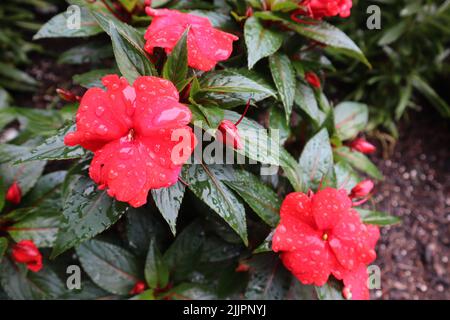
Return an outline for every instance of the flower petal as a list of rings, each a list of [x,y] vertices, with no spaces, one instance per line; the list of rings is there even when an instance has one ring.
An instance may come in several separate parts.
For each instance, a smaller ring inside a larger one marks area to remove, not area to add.
[[[127,113],[131,105],[129,94],[130,88],[125,79],[120,79],[116,74],[102,78],[107,90],[105,91],[99,88],[90,88],[84,95],[80,103],[76,118],[76,131],[68,134],[65,138],[65,144],[72,146],[76,145],[80,145],[87,149],[94,151],[101,147],[107,143],[126,135],[131,126],[131,120]]]
[[[347,195],[345,190],[338,190],[331,188],[326,188],[319,191],[313,196],[312,201],[312,210],[317,226],[320,230],[325,230],[332,229],[341,219],[352,206],[352,203],[350,199]]]
[[[346,268],[351,269],[360,264],[367,264],[372,262],[376,258],[375,245],[379,237],[379,229],[374,226],[369,226],[362,223],[358,213],[354,210],[349,210],[349,212],[345,215],[334,229],[330,238],[330,246],[335,254],[340,264]]]
[[[306,194],[299,192],[294,192],[287,195],[283,202],[280,210],[280,214],[281,218],[289,216],[294,217],[305,223],[315,230],[316,226],[315,221],[311,209],[311,200]]]
[[[135,81],[134,85],[136,92],[136,107],[134,117],[134,127],[139,134],[144,136],[151,135],[162,128],[167,129],[185,126],[191,121],[192,114],[189,108],[178,102],[179,97],[178,92],[173,84],[169,81],[164,79],[153,77],[140,77]]]
[[[343,276],[342,280],[343,280],[345,288],[347,288],[351,293],[351,300],[369,300],[370,297],[368,285],[368,274],[366,265],[361,264],[359,267],[354,270],[346,272]]]

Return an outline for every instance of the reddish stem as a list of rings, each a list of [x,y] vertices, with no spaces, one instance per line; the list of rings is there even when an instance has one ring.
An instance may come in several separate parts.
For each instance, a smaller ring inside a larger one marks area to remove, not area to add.
[[[250,106],[251,99],[249,99],[246,105],[246,107],[243,113],[239,119],[235,124],[236,128],[238,126],[245,116]]]

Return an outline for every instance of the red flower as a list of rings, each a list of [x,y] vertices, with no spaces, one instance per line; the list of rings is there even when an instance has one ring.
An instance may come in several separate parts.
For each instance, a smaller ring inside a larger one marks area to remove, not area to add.
[[[218,128],[217,134],[217,138],[225,144],[226,144],[236,149],[242,149],[243,147],[240,140],[241,139],[236,125],[232,122],[228,120],[223,120],[220,124]]]
[[[321,87],[321,83],[319,78],[316,73],[312,72],[306,72],[305,74],[305,78],[308,83],[312,86],[316,88],[320,88]]]
[[[273,237],[272,248],[275,252],[281,251],[281,258],[285,266],[304,284],[325,285],[331,273],[338,279],[343,280],[345,285],[352,285],[353,299],[362,299],[368,297],[368,289],[362,273],[360,270],[375,259],[376,255],[374,248],[379,236],[379,229],[375,226],[362,224],[358,212],[352,209],[352,203],[345,190],[327,188],[318,192],[310,198],[306,194],[298,192],[292,193],[287,196],[282,204],[280,214],[281,219]]]
[[[136,295],[141,293],[145,290],[147,286],[146,285],[143,281],[138,281],[130,292],[131,295]]]
[[[144,49],[152,55],[154,47],[160,47],[165,49],[166,53],[170,53],[186,29],[190,27],[187,40],[188,54],[188,64],[193,68],[205,71],[211,70],[218,62],[228,59],[232,52],[233,46],[233,41],[238,40],[237,36],[215,29],[207,18],[197,16],[180,12],[176,10],[162,9],[155,10],[150,7],[146,7],[146,11],[148,15],[153,17],[152,21],[145,34],[146,45]]]
[[[361,198],[366,196],[371,192],[374,187],[374,183],[371,180],[367,179],[368,180],[364,180],[359,183],[354,187],[352,189],[349,196],[351,198]]]
[[[107,89],[106,91],[99,88],[92,88],[87,91],[81,100],[76,119],[77,131],[68,134],[65,138],[65,144],[70,146],[79,145],[95,153],[89,171],[90,177],[98,184],[100,189],[108,188],[108,194],[135,207],[143,206],[146,202],[149,190],[170,186],[176,183],[182,166],[191,154],[196,142],[191,128],[187,126],[192,116],[189,108],[179,103],[179,95],[173,84],[167,80],[151,76],[139,77],[131,87],[125,78],[120,78],[116,75],[108,75],[101,80]]]
[[[16,205],[20,203],[22,195],[21,190],[17,182],[14,181],[10,187],[8,189],[6,195],[6,200]]]
[[[375,146],[364,139],[362,138],[358,138],[356,139],[350,143],[350,147],[355,150],[365,154],[370,154],[375,152],[376,151],[376,147]]]
[[[338,15],[341,17],[345,18],[350,16],[350,11],[352,7],[352,0],[303,0],[300,4],[307,9],[307,13],[311,18],[316,19],[320,19],[324,17],[329,17]]]
[[[26,264],[27,268],[33,272],[37,272],[41,270],[43,265],[42,264],[42,256],[38,249],[32,240],[22,240],[13,246],[12,251],[12,258],[17,262]]]

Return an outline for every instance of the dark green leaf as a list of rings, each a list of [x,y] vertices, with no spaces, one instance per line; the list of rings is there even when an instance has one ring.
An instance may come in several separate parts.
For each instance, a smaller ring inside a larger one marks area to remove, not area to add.
[[[323,129],[309,140],[305,146],[299,160],[299,164],[300,168],[303,173],[303,179],[304,183],[303,187],[305,192],[309,189],[315,190],[323,179],[328,175],[333,165],[333,155],[329,139],[328,133],[326,129]]]
[[[259,254],[255,256],[248,262],[250,266],[250,277],[247,288],[245,292],[245,298],[253,300],[281,300],[286,297],[291,281],[291,275],[283,266],[278,256],[273,254]]]
[[[269,56],[269,63],[272,76],[285,110],[287,121],[289,121],[294,101],[296,85],[295,71],[292,65],[288,56],[284,54],[279,53]]]
[[[162,258],[162,256],[157,246],[155,241],[151,241],[147,255],[145,267],[145,277],[146,281],[150,288],[165,288],[169,280],[169,271],[167,266],[165,262]]]
[[[177,182],[176,184],[167,188],[155,189],[151,190],[152,196],[154,200],[156,205],[160,211],[162,215],[169,225],[171,230],[174,235],[176,234],[176,221],[178,216],[178,212],[181,206],[185,190],[185,186],[181,182]]]
[[[360,215],[363,222],[369,224],[384,226],[396,224],[401,222],[401,219],[383,212],[369,210],[357,208],[356,210],[358,211]]]
[[[275,106],[276,107],[271,107],[269,113],[269,128],[270,132],[273,132],[273,130],[278,130],[279,134],[280,142],[281,145],[283,145],[289,137],[291,133],[290,127],[288,121],[287,123],[286,117],[283,111],[279,108]]]
[[[90,240],[85,242],[76,248],[77,254],[85,272],[89,275],[93,282],[103,289],[114,294],[127,295],[139,280],[139,267],[135,258],[132,254],[121,247],[97,240]]]
[[[53,249],[52,257],[55,257],[70,248],[84,241],[94,237],[94,236],[107,229],[113,224],[127,211],[127,207],[124,203],[120,203],[108,196],[105,190],[103,191],[97,190],[96,185],[91,179],[81,176],[75,176],[70,182],[68,186],[67,196],[64,200],[63,213],[63,218],[56,242]]]
[[[168,56],[162,72],[163,77],[169,80],[176,86],[178,90],[182,90],[182,85],[185,80],[187,76],[188,71],[187,40],[187,36],[190,29],[191,28],[187,28],[171,52]]]
[[[80,158],[84,156],[85,152],[83,148],[78,146],[72,147],[66,146],[64,143],[64,137],[70,132],[75,131],[76,126],[73,124],[67,125],[59,130],[56,135],[50,137],[44,141],[44,143],[35,148],[31,150],[29,154],[22,156],[18,163],[23,162],[37,160],[64,160],[69,159]]]
[[[229,70],[215,71],[206,73],[200,80],[201,91],[196,95],[200,95],[200,98],[210,100],[215,102],[221,107],[228,108],[232,108],[237,106],[246,104],[249,99],[255,102],[260,101],[271,96],[277,95],[268,83],[256,73],[245,70]]]
[[[310,86],[305,85],[302,83],[298,83],[295,95],[295,102],[297,106],[311,118],[314,122],[316,126],[320,126],[324,121],[326,116],[323,111],[320,110],[315,96],[314,92]]]
[[[1,264],[4,254],[5,254],[8,247],[8,239],[4,237],[0,237],[0,264]]]
[[[188,167],[183,172],[185,180],[189,185],[189,189],[227,222],[230,226],[242,239],[246,245],[248,244],[245,211],[244,207],[240,201],[226,185],[220,180],[230,180],[224,176],[230,174],[228,167],[218,166],[207,166],[202,164],[200,165],[192,165]]]
[[[279,220],[279,210],[281,205],[281,201],[275,192],[254,175],[244,170],[236,170],[234,173],[234,179],[229,181],[225,181],[225,183],[240,195],[244,200],[255,212],[262,220],[272,227],[276,226]]]
[[[76,7],[70,7],[73,9],[55,16],[46,23],[33,38],[35,40],[45,38],[77,37],[86,37],[95,35],[102,32],[102,30],[87,9]],[[76,25],[77,19],[81,25]],[[78,17],[78,9],[81,15]]]
[[[337,161],[341,160],[349,164],[356,169],[365,173],[378,180],[383,180],[383,175],[375,165],[363,154],[359,152],[350,150],[348,147],[341,147],[334,150],[335,160]]]
[[[334,121],[336,130],[338,137],[342,140],[346,140],[354,138],[359,132],[364,130],[367,124],[368,118],[368,110],[367,105],[361,103],[351,102],[342,102],[335,107],[334,112]]]
[[[344,300],[342,293],[342,286],[340,283],[333,279],[331,279],[324,285],[320,287],[315,287],[317,295],[319,300]]]
[[[250,70],[254,65],[261,59],[269,56],[273,54],[278,51],[282,44],[283,40],[283,36],[281,33],[265,28],[256,17],[251,17],[245,21],[244,33],[245,41],[247,47],[248,61],[248,66]]]

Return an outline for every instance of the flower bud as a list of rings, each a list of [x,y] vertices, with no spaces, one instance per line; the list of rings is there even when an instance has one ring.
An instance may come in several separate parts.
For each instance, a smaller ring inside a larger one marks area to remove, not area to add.
[[[351,300],[352,298],[351,288],[349,287],[344,287],[342,291],[343,297],[347,300]]]
[[[20,203],[22,195],[21,189],[20,188],[17,182],[13,182],[13,184],[11,185],[7,191],[6,196],[6,200],[16,205]]]
[[[306,72],[305,74],[305,78],[308,83],[312,86],[316,88],[320,88],[321,87],[321,83],[319,78],[316,73],[312,72]]]
[[[364,180],[359,183],[353,188],[352,189],[350,193],[350,198],[359,198],[366,197],[371,192],[374,187],[374,183],[370,180],[366,179],[368,180]]]
[[[142,281],[138,281],[130,292],[130,294],[135,295],[142,293],[146,288],[146,284]]]
[[[217,138],[223,142],[223,143],[228,145],[236,149],[242,149],[243,147],[240,140],[240,136],[236,125],[232,122],[228,120],[223,120],[220,124],[218,128],[218,131]]]
[[[67,90],[59,88],[57,88],[56,91],[61,99],[68,102],[76,102],[80,100],[80,97],[77,96],[73,93]]]
[[[22,263],[26,264],[27,268],[33,272],[37,272],[41,270],[43,265],[42,264],[42,256],[38,249],[32,240],[22,240],[13,246],[12,251],[12,257],[15,262]]]
[[[364,139],[362,138],[358,138],[351,142],[350,147],[355,150],[365,154],[370,154],[375,152],[376,151],[376,147],[375,146]]]
[[[245,14],[248,19],[250,17],[253,16],[253,8],[249,6],[248,8],[247,6],[246,12]]]
[[[236,267],[235,272],[247,272],[250,268],[249,264],[243,263],[242,262]]]

